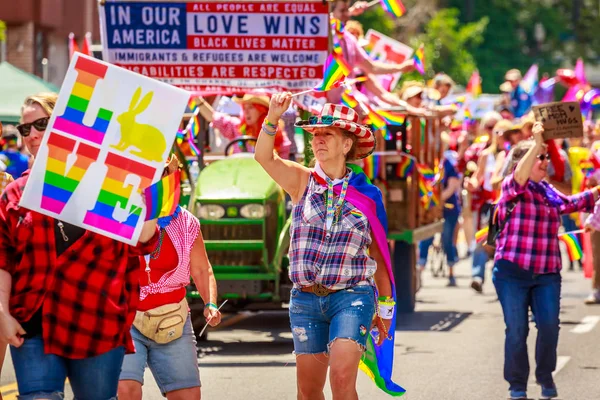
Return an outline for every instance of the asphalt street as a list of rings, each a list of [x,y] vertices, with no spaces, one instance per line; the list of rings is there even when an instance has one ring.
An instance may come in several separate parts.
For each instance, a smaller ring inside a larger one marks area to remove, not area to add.
[[[504,327],[501,310],[491,281],[485,282],[483,294],[476,294],[470,287],[470,260],[466,259],[457,266],[458,288],[448,288],[444,277],[433,278],[428,270],[424,274],[424,286],[418,294],[418,302],[415,313],[401,316],[396,335],[394,379],[408,391],[403,398],[409,400],[431,400],[436,399],[461,400],[506,399],[508,386],[503,379],[503,353]],[[221,327],[208,333],[208,341],[198,344],[198,361],[203,385],[202,399],[247,399],[276,400],[296,398],[295,363],[287,310],[262,312],[244,312],[228,316]],[[581,272],[564,270],[559,355],[555,379],[561,400],[600,400],[600,306],[587,306],[582,303],[589,292],[590,282],[584,279]],[[0,389],[5,399],[15,399],[17,389],[10,358],[8,356],[2,372]],[[361,399],[388,399],[364,374],[359,373],[358,392]],[[144,399],[157,400],[162,398],[150,373],[147,369]],[[535,327],[532,322],[529,340],[530,365],[534,366]],[[528,394],[531,399],[539,398],[540,393],[532,373]],[[326,389],[326,398],[331,400],[331,392]]]

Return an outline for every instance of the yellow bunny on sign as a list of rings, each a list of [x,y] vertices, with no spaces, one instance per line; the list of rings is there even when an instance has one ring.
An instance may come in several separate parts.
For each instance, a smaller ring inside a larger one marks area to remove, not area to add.
[[[121,137],[119,143],[110,146],[120,151],[126,152],[131,147],[137,148],[129,153],[149,161],[162,161],[167,145],[164,137],[160,130],[153,126],[136,122],[136,117],[148,108],[152,100],[154,92],[149,92],[139,101],[142,92],[142,88],[138,87],[133,96],[128,110],[117,117],[120,128]]]

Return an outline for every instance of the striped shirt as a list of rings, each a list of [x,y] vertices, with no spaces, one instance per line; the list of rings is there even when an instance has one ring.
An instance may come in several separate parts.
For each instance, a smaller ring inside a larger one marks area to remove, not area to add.
[[[293,209],[292,224],[290,230],[290,265],[289,276],[295,287],[309,286],[318,283],[332,290],[340,290],[360,284],[373,285],[372,278],[377,268],[376,261],[366,253],[372,241],[369,220],[348,201],[344,202],[338,218],[329,230],[325,229],[326,217],[326,188],[317,183],[311,173],[308,185],[301,199]],[[334,199],[334,206],[338,199]]]
[[[538,184],[545,189],[553,192],[562,199],[562,204],[558,206],[553,206],[545,195],[534,189],[534,183],[529,181],[524,185],[519,185],[512,174],[503,180],[502,191],[499,202],[499,221],[505,221],[508,204],[519,198],[513,211],[503,230],[499,233],[496,243],[495,261],[502,259],[518,264],[520,268],[527,270],[533,269],[534,274],[556,273],[562,269],[559,241],[557,236],[561,221],[559,215],[582,211],[591,212],[594,206],[594,196],[590,190],[573,196],[565,196],[545,181]]]

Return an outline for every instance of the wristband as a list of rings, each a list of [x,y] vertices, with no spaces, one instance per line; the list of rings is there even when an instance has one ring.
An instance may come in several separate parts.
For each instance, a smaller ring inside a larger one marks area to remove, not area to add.
[[[206,304],[205,303],[205,308],[207,308],[211,307],[218,310],[218,309],[217,305],[211,302],[210,302]]]
[[[378,299],[378,301],[383,302],[394,302],[393,298],[390,296],[379,296]]]
[[[394,309],[395,303],[381,303],[380,301],[379,306],[379,317],[385,320],[389,320],[393,318],[394,314]]]
[[[264,120],[264,124],[267,126],[272,127],[274,129],[276,129],[277,128],[275,124],[271,123],[266,117]]]
[[[276,134],[276,130],[270,131],[268,130],[266,125],[263,125],[262,127],[262,131],[266,133],[266,134],[270,136],[274,136]]]

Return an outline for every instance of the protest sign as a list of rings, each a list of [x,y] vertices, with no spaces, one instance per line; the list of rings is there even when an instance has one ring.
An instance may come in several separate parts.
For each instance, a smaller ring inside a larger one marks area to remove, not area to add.
[[[145,2],[109,0],[99,6],[104,60],[130,70],[203,95],[214,94],[228,94],[258,88],[273,88],[297,91],[312,88],[321,82],[329,45],[329,14],[327,2],[312,0],[299,2],[274,0],[253,2],[234,0],[194,2]]]
[[[389,63],[400,64],[412,56],[413,52],[412,48],[373,29],[369,29],[365,37],[367,43],[364,48],[372,59],[379,61]],[[402,73],[392,74],[388,81],[383,80],[382,83],[387,90],[393,90],[397,83]],[[386,79],[383,75],[380,79]]]
[[[544,139],[547,140],[562,138],[583,137],[583,122],[579,102],[555,102],[533,106],[533,109],[536,121],[544,123]]]
[[[59,98],[47,128],[21,200],[21,206],[129,244],[137,244],[146,211],[139,191],[159,180],[189,98],[188,92],[77,53],[72,60],[61,88]]]

